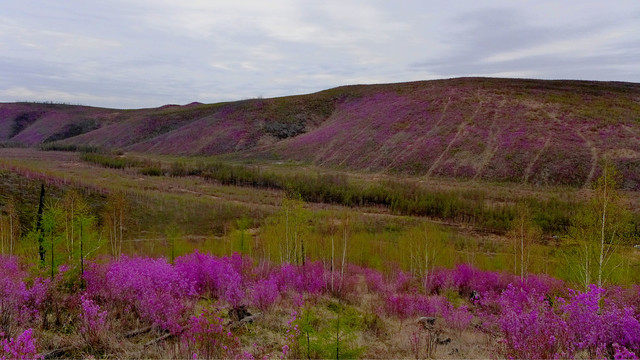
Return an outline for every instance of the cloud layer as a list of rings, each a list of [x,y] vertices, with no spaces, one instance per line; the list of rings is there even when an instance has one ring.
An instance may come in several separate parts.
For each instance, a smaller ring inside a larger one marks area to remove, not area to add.
[[[491,76],[607,80],[640,82],[640,3],[635,0],[610,3],[599,1],[496,1],[474,5],[467,1],[410,1],[394,2],[377,0],[312,2],[288,0],[257,1],[253,0],[218,1],[198,0],[112,0],[97,2],[78,0],[63,1],[26,0],[3,3],[0,7],[0,101],[54,101],[123,108],[151,107],[168,103],[213,102],[263,96],[267,97],[311,92],[346,84],[408,81],[463,76]]]

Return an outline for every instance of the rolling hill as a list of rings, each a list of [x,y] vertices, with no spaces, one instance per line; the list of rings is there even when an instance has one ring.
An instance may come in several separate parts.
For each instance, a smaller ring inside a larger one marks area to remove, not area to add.
[[[615,82],[564,81],[478,78],[455,79],[392,84],[344,86],[312,94],[268,99],[256,99],[214,104],[169,105],[154,109],[121,110],[65,105],[30,103],[0,104],[0,142],[33,146],[49,142],[70,145],[85,145],[129,151],[187,155],[207,155],[230,154],[238,157],[271,160],[294,160],[325,166],[365,171],[523,183],[587,186],[598,176],[601,160],[608,159],[618,167],[624,178],[623,188],[640,191],[640,84]]]

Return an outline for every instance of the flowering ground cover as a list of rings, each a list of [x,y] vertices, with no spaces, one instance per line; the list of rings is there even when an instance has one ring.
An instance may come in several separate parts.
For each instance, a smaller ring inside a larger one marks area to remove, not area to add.
[[[14,258],[2,257],[0,264],[0,358],[84,357],[265,358],[301,358],[354,357],[377,358],[405,357],[486,358],[637,358],[640,353],[640,286],[576,289],[562,281],[543,275],[530,275],[523,278],[500,272],[482,271],[467,265],[434,269],[424,278],[417,278],[403,272],[382,273],[373,269],[346,264],[344,268],[318,262],[299,264],[278,264],[255,261],[238,253],[224,258],[196,252],[176,258],[173,265],[164,258],[122,257],[118,262],[106,259],[90,263],[82,276],[78,269],[62,266],[52,279]]]

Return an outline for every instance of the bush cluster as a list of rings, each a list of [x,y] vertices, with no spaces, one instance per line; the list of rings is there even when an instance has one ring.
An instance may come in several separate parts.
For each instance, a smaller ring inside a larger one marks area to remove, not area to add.
[[[306,340],[308,352],[310,337],[326,331],[315,328],[321,321],[310,318],[310,305],[320,296],[338,297],[344,302],[328,304],[328,310],[343,314],[343,330],[351,331],[367,324],[366,317],[344,304],[358,304],[367,292],[378,317],[396,317],[402,319],[421,316],[434,316],[442,319],[446,327],[457,332],[466,331],[476,320],[477,328],[498,340],[493,350],[497,356],[512,358],[635,357],[640,353],[640,287],[625,288],[613,287],[604,289],[592,286],[586,291],[575,291],[562,281],[545,276],[531,275],[523,279],[509,274],[478,270],[465,264],[452,269],[435,269],[422,279],[400,272],[385,275],[375,270],[349,265],[343,269],[333,271],[320,262],[308,262],[304,265],[256,263],[248,257],[235,254],[229,257],[218,257],[197,252],[177,258],[174,266],[163,259],[136,257],[91,264],[84,276],[87,286],[83,291],[62,278],[80,274],[63,271],[51,281],[38,278],[31,280],[14,259],[0,258],[2,317],[9,319],[0,330],[0,358],[37,358],[37,330],[50,310],[42,299],[51,298],[73,319],[70,328],[78,329],[89,346],[95,346],[111,329],[109,325],[118,320],[121,328],[136,328],[142,322],[170,332],[176,339],[179,356],[251,356],[242,351],[238,335],[221,317],[220,308],[258,308],[268,313],[279,304],[293,304],[295,313],[308,314],[291,321],[300,331],[288,332],[282,350],[284,356],[298,354]]]

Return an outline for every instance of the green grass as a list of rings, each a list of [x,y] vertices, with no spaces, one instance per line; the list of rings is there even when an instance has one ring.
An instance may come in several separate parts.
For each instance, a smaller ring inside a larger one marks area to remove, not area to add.
[[[101,226],[101,213],[110,192],[124,191],[130,205],[124,247],[125,253],[161,256],[178,256],[197,249],[222,255],[237,251],[250,254],[255,258],[280,261],[285,240],[295,238],[304,241],[306,257],[330,262],[333,247],[334,261],[340,261],[346,237],[346,262],[385,270],[400,269],[412,272],[421,271],[425,240],[429,240],[429,249],[438,253],[434,265],[448,267],[461,263],[470,263],[483,269],[513,271],[512,249],[507,237],[482,230],[465,222],[440,224],[424,216],[399,216],[382,207],[349,207],[333,204],[284,202],[286,191],[269,188],[226,185],[195,176],[145,176],[138,173],[139,168],[113,169],[79,161],[79,153],[38,152],[26,149],[4,149],[0,167],[11,170],[0,174],[0,208],[10,195],[20,202],[24,234],[29,230],[35,216],[40,175],[47,183],[47,201],[60,200],[68,189],[78,188],[88,201]],[[512,188],[493,187],[501,190],[491,196],[471,187],[465,191],[459,183],[455,191],[470,202],[513,203],[519,198],[527,197],[534,214],[549,216],[572,209],[568,201],[560,195],[541,199],[529,192],[511,192]],[[539,239],[532,249],[530,271],[571,279],[571,275],[563,265],[572,245],[562,237],[557,240]],[[633,251],[625,251],[619,257],[621,272],[613,279],[619,283],[638,283],[640,255]],[[299,176],[300,169],[285,165],[260,168],[275,172],[281,168],[285,178]],[[354,174],[346,177],[348,184],[357,187],[370,181],[367,177]],[[156,158],[147,159],[160,165],[166,172],[170,163]],[[109,254],[109,247],[106,243],[96,254]],[[187,168],[200,160],[183,158]],[[292,261],[299,261],[299,254],[293,254]],[[67,179],[67,183],[59,186],[59,179]],[[543,216],[535,221],[550,221]],[[499,209],[501,205],[487,205]]]
[[[82,154],[81,159],[112,168],[138,167],[142,175],[159,176],[166,174],[174,177],[197,176],[226,185],[282,190],[291,196],[298,195],[306,202],[336,204],[349,207],[383,206],[388,208],[393,214],[413,216],[426,216],[461,223],[467,223],[491,231],[503,233],[507,231],[514,216],[514,207],[512,203],[506,202],[496,205],[487,205],[488,193],[477,190],[431,190],[417,184],[401,180],[392,180],[373,182],[356,182],[343,173],[324,173],[308,174],[271,168],[266,170],[258,166],[246,165],[220,160],[207,160],[189,161],[168,158],[152,166],[146,165],[155,161],[138,155],[129,157],[91,154]],[[547,233],[565,233],[569,220],[579,206],[577,202],[553,197],[545,200],[530,198],[523,199],[533,208],[535,222]]]

